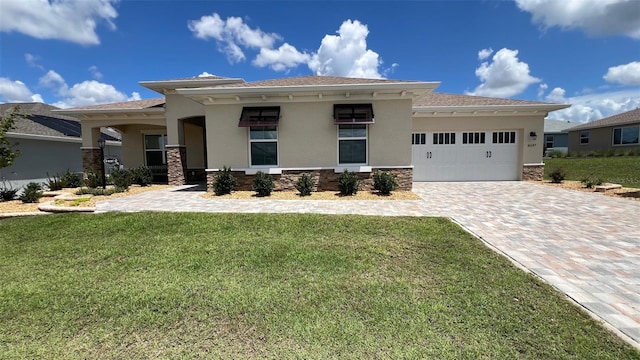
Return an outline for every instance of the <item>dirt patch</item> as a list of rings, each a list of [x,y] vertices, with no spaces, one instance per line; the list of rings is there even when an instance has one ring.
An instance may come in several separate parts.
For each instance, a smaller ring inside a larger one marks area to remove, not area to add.
[[[217,196],[213,193],[207,193],[201,196],[205,198],[220,199],[253,199],[258,200],[262,199],[275,200],[420,200],[421,198],[416,194],[410,191],[396,191],[388,196],[381,195],[376,192],[360,191],[356,194],[351,196],[342,196],[337,192],[328,191],[322,192],[312,192],[310,196],[300,196],[298,192],[294,191],[280,191],[272,192],[269,197],[257,197],[253,191],[236,191],[227,195]]]
[[[627,188],[623,187],[623,188],[608,190],[604,192],[597,192],[603,195],[633,200],[640,201],[640,189],[636,188]],[[587,192],[595,192],[595,188],[587,188],[579,181],[574,181],[566,180],[559,184],[553,183],[549,181],[531,181],[532,183],[541,184],[547,186],[551,186],[560,188],[573,190]]]
[[[82,207],[95,207],[98,201],[129,196],[144,192],[169,188],[173,188],[175,186],[163,185],[154,185],[145,187],[141,187],[137,185],[132,185],[127,192],[113,194],[109,196],[98,196],[82,195],[85,196],[90,196],[88,200],[77,201],[71,200],[55,200],[55,206]],[[52,197],[49,196],[45,196],[40,199],[39,203],[23,203],[19,200],[16,200],[0,202],[0,213],[19,213],[38,212],[38,205],[45,202],[54,201]],[[56,193],[64,193],[74,195],[79,188],[70,188],[68,189],[64,189]]]

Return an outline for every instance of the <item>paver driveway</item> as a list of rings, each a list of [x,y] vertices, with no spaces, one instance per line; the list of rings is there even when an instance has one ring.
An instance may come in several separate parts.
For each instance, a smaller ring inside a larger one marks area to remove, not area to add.
[[[414,191],[424,200],[406,201],[347,201],[269,200],[221,200],[200,198],[201,192],[182,186],[183,191],[161,190],[98,203],[98,211],[188,211],[211,212],[287,212],[379,215],[438,216],[450,217],[465,228],[563,292],[628,337],[636,346],[640,346],[640,202],[609,197],[600,194],[579,192],[524,182],[466,182],[462,183],[414,183]]]

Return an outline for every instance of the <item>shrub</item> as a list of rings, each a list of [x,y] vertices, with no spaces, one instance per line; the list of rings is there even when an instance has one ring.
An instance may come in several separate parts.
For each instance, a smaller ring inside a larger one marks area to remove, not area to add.
[[[34,182],[30,182],[24,187],[22,195],[18,198],[24,203],[37,203],[42,196],[43,196],[42,185]]]
[[[114,169],[111,173],[109,177],[110,180],[115,187],[118,188],[128,189],[132,183],[132,172],[127,169]]]
[[[97,188],[101,186],[102,186],[102,179],[100,173],[96,173],[93,169],[89,169],[86,174],[86,177],[84,181],[86,186],[90,188]]]
[[[57,191],[62,189],[67,186],[66,185],[57,174],[52,177],[51,178],[47,172],[47,181],[46,185],[49,190],[52,191]]]
[[[140,186],[148,186],[152,184],[153,178],[153,174],[150,168],[146,166],[141,166],[130,170],[132,177],[132,183],[136,184]]]
[[[554,151],[549,152],[548,156],[552,158],[563,158],[567,156],[567,154],[561,151],[557,150],[552,150]]]
[[[231,173],[231,169],[225,165],[221,171],[216,175],[213,185],[214,193],[218,196],[229,194],[235,190],[236,183],[236,179]]]
[[[78,195],[83,195],[88,194],[96,196],[109,196],[115,193],[119,193],[127,191],[127,189],[115,187],[115,188],[104,189],[100,188],[81,188],[77,190],[75,194]]]
[[[269,196],[275,187],[272,176],[261,171],[257,171],[252,188],[256,192],[258,196],[262,197]]]
[[[390,195],[392,191],[396,189],[398,185],[397,183],[396,176],[384,171],[376,171],[373,178],[374,182],[374,189],[378,191],[383,195]]]
[[[593,186],[595,186],[602,185],[603,181],[602,179],[598,178],[587,177],[587,178],[582,179],[581,182],[586,188],[593,188]]]
[[[338,187],[341,195],[353,195],[357,193],[359,189],[359,181],[356,173],[346,170],[338,176]]]
[[[71,172],[68,169],[60,178],[63,183],[64,183],[64,187],[71,188],[81,187],[83,182],[83,177],[81,173],[77,173]]]
[[[300,176],[297,181],[295,185],[295,187],[299,192],[301,196],[310,196],[315,184],[313,177],[308,174],[305,173]]]
[[[550,177],[552,182],[555,183],[560,183],[565,179],[566,175],[566,171],[561,167],[557,167],[550,172],[549,177]]]
[[[1,187],[0,185],[0,199],[3,201],[10,201],[14,199],[19,189],[15,189],[9,182],[8,186],[4,180]]]

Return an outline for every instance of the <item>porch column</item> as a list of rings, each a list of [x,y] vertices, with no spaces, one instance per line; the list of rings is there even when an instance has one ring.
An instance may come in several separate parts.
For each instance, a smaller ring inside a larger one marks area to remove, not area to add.
[[[84,124],[81,124],[82,140],[82,146],[81,148],[83,173],[92,172],[101,177],[102,161],[101,154],[98,142],[101,134],[100,127],[91,128]]]
[[[186,185],[186,147],[183,145],[166,145],[167,155],[167,163],[168,181],[169,185]]]

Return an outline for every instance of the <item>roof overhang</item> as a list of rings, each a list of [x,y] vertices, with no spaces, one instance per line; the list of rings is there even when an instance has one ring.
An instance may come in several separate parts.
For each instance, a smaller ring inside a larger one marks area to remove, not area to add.
[[[141,81],[138,83],[142,86],[162,94],[173,93],[178,88],[188,88],[211,87],[239,83],[246,83],[242,78],[220,78],[212,79],[194,78],[192,79],[171,80],[161,81]]]
[[[198,88],[176,88],[177,93],[205,105],[224,104],[263,103],[300,102],[325,101],[345,101],[411,99],[427,94],[439,86],[440,82],[386,82],[382,83],[321,85],[268,86],[233,86]]]
[[[566,104],[516,104],[512,105],[486,105],[464,106],[415,106],[412,108],[414,117],[447,117],[470,116],[517,116],[538,115],[546,117],[548,113],[554,111],[570,107],[572,105]]]
[[[67,109],[55,110],[54,112],[75,117],[80,120],[94,120],[117,119],[144,119],[148,120],[159,119],[166,120],[164,107],[152,107],[141,109],[138,108],[128,109]]]

